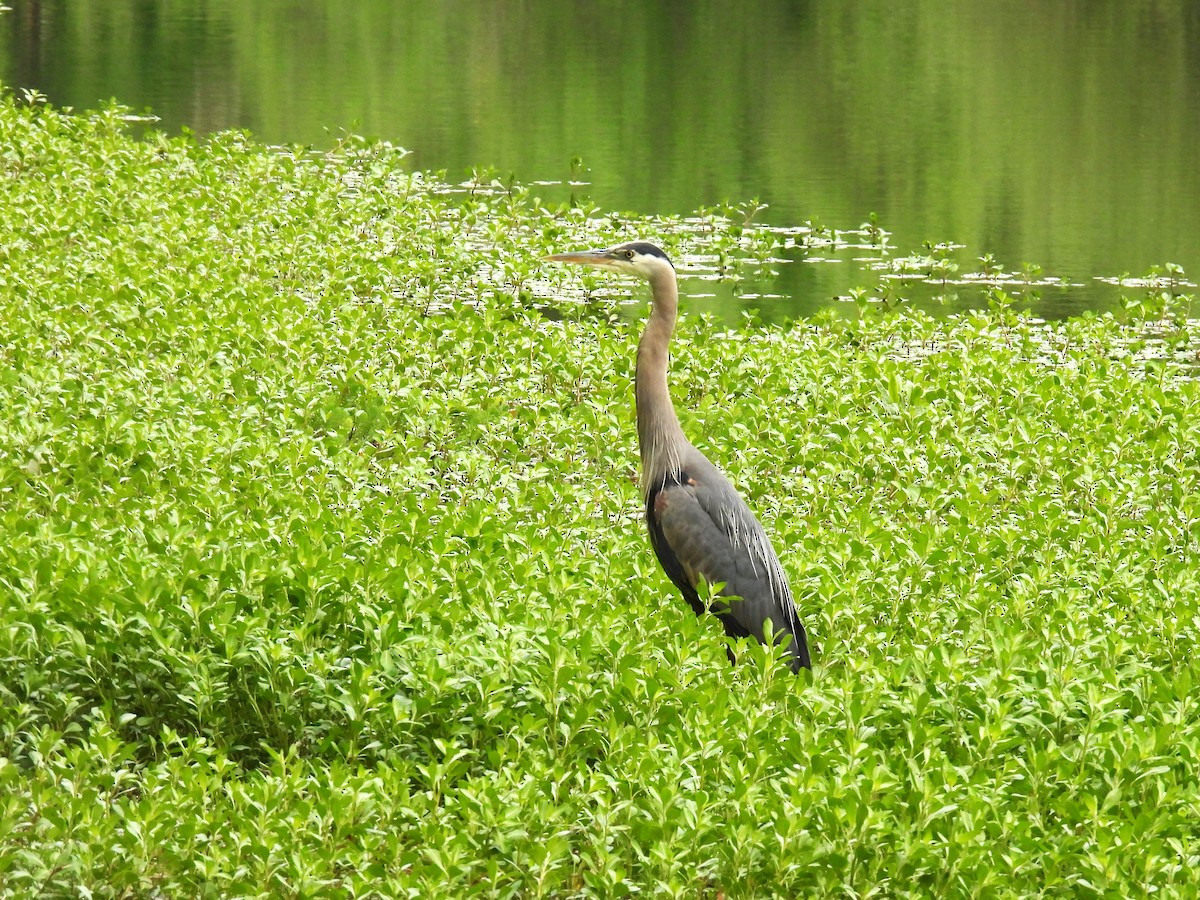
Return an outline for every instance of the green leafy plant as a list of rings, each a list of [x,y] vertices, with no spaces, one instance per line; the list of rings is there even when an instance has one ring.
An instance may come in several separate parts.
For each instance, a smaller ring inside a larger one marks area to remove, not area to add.
[[[129,138],[120,107],[79,115],[0,98],[0,843],[3,896],[888,896],[1185,896],[1197,890],[1197,641],[1200,385],[1170,357],[1148,375],[1145,324],[1102,316],[1045,324],[1000,308],[938,321],[914,312],[724,330],[686,313],[677,332],[672,379],[687,429],[745,491],[778,543],[816,652],[814,677],[793,678],[756,644],[729,667],[719,624],[685,609],[653,562],[640,520],[631,398],[637,327],[617,312],[625,287],[540,265],[541,254],[640,234],[660,240],[684,264],[706,253],[751,260],[767,243],[746,243],[749,219],[731,210],[706,212],[701,230],[685,219],[606,216],[577,205],[547,206],[528,188],[479,171],[466,186],[407,169],[403,150],[347,136],[331,154],[269,150],[240,135]]]

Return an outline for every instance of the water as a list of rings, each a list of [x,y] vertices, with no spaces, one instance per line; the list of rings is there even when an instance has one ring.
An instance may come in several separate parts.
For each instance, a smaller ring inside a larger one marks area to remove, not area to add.
[[[342,129],[383,137],[413,150],[413,165],[462,177],[475,166],[492,167],[523,182],[586,179],[585,195],[603,208],[648,213],[687,213],[699,207],[757,198],[769,206],[759,219],[781,227],[815,222],[836,229],[855,229],[873,213],[891,234],[889,257],[924,255],[923,242],[955,242],[958,274],[979,274],[984,253],[1009,273],[1029,262],[1060,281],[1035,286],[1033,308],[1044,316],[1115,307],[1125,289],[1100,281],[1170,262],[1200,276],[1200,4],[1093,0],[1050,4],[841,0],[805,2],[421,2],[306,0],[7,0],[13,11],[0,14],[0,80],[11,86],[37,88],[56,104],[86,108],[113,97],[137,110],[152,108],[167,131],[249,128],[264,142],[329,146]],[[785,252],[776,277],[746,287],[752,298],[719,297],[719,314],[731,317],[737,304],[756,306],[766,319],[810,313],[859,286],[877,290],[881,273],[848,255],[831,255],[831,264],[806,264],[807,250]],[[921,304],[946,293],[948,309],[985,303],[984,291],[954,284],[910,289]],[[546,186],[547,197],[559,200],[568,189]]]

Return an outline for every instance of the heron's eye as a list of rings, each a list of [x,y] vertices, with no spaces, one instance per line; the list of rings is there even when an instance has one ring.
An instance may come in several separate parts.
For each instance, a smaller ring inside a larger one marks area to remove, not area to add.
[[[630,249],[624,250],[624,255],[627,260],[632,260],[634,257],[634,252]]]

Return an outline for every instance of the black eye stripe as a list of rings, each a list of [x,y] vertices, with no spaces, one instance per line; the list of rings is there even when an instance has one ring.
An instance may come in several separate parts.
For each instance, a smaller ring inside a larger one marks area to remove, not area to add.
[[[640,257],[658,257],[669,263],[671,262],[666,255],[659,247],[644,241],[631,242],[621,247],[622,251],[633,255],[627,255],[627,259],[636,259]]]

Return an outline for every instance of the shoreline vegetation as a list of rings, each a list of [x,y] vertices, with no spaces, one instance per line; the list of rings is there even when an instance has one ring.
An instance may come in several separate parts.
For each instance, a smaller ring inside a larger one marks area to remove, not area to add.
[[[401,150],[349,137],[329,155],[267,148],[240,134],[131,137],[124,109],[71,113],[3,94],[0,110],[0,896],[760,897],[765,896],[1186,896],[1200,890],[1200,676],[1200,390],[1188,298],[1152,285],[1127,303],[1127,322],[1106,314],[1043,324],[1018,313],[1000,295],[992,311],[943,319],[866,309],[778,326],[723,330],[683,309],[671,377],[685,430],[743,489],[775,538],[813,644],[815,672],[794,677],[754,645],[729,667],[718,622],[693,617],[655,566],[637,506],[632,359],[640,325],[612,301],[630,286],[541,265],[543,253],[647,237],[676,255],[723,253],[732,269],[770,249],[736,216],[709,213],[702,235],[678,222],[543,206],[529,189],[483,177],[465,186],[406,169]]]

